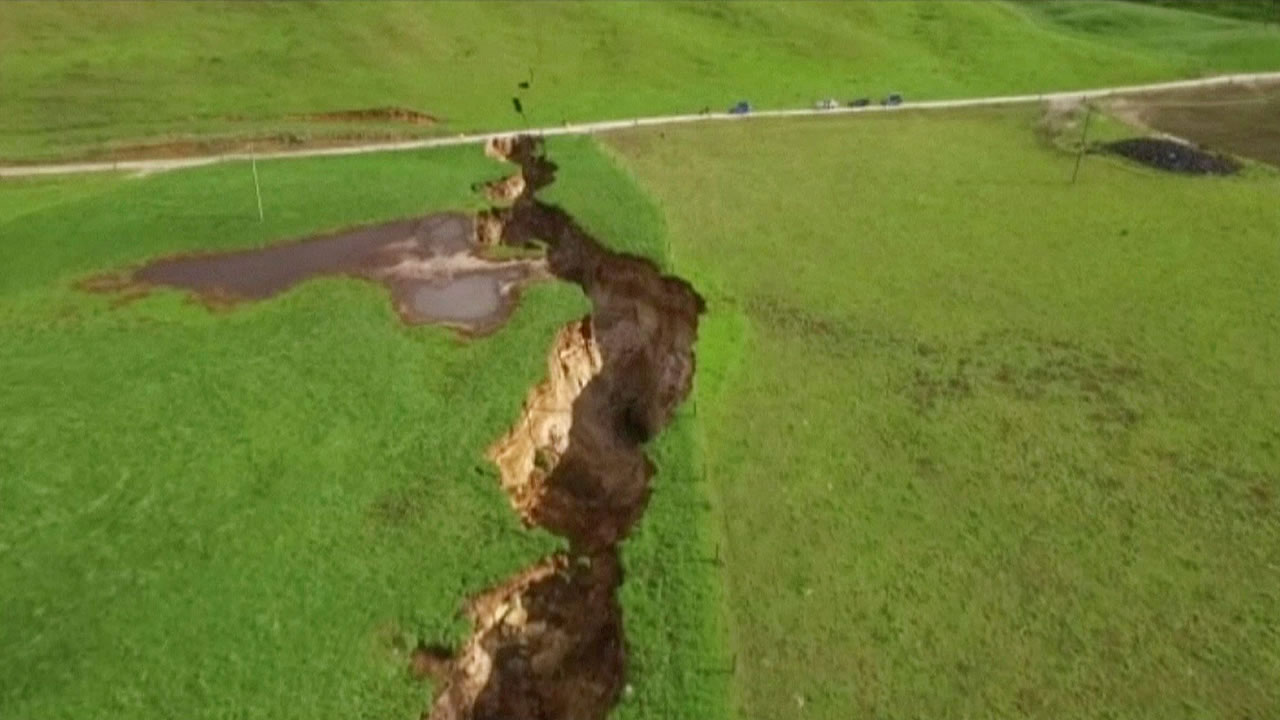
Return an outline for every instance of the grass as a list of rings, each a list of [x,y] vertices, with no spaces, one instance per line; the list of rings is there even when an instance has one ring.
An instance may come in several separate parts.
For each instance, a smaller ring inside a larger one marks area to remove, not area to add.
[[[1192,11],[1195,5],[1189,3],[1186,10],[1147,4],[1114,1],[1084,3],[1062,2],[1042,2],[1033,0],[1015,6],[1037,25],[1089,43],[1100,43],[1117,50],[1132,52],[1136,58],[1156,53],[1169,63],[1196,72],[1205,72],[1212,68],[1233,68],[1260,71],[1278,68],[1276,51],[1280,44],[1280,26],[1258,18],[1247,20],[1219,17]]]
[[[30,160],[87,155],[133,143],[290,135],[303,142],[332,137],[404,135],[518,127],[526,122],[512,111],[511,96],[519,94],[532,125],[724,108],[744,96],[760,107],[808,106],[819,97],[877,96],[896,89],[911,98],[1027,92],[1167,79],[1214,71],[1280,68],[1280,47],[1274,27],[1187,12],[1110,2],[1037,4],[961,3],[410,3],[347,4],[6,2],[0,13],[0,159]],[[444,123],[433,130],[377,122],[370,125],[305,122],[310,113],[399,105],[436,114]],[[516,87],[533,76],[530,89]]]
[[[267,222],[259,226],[247,166],[235,164],[145,178],[99,177],[0,184],[0,374],[6,378],[0,403],[0,586],[6,588],[0,642],[0,717],[416,717],[429,704],[430,689],[407,678],[407,650],[419,640],[454,641],[467,630],[455,616],[462,599],[558,546],[551,537],[521,529],[482,452],[515,418],[526,391],[545,371],[545,352],[556,329],[587,310],[579,291],[561,284],[534,288],[505,328],[488,339],[462,343],[442,329],[401,327],[382,288],[351,279],[317,279],[269,301],[213,314],[167,291],[122,307],[72,289],[77,278],[165,253],[249,246],[376,219],[479,205],[470,183],[507,171],[471,148],[421,154],[260,163]],[[723,685],[687,675],[688,655],[718,638],[704,626],[716,581],[700,558],[707,506],[696,502],[688,421],[660,443],[661,494],[628,554],[626,605],[633,657],[630,717],[649,717],[648,708],[724,709]],[[619,231],[603,202],[628,208],[630,249],[661,256],[660,216],[590,143],[568,141],[557,146],[557,156],[583,180],[566,173],[557,198],[602,232]],[[687,632],[688,646],[672,646],[669,638]]]
[[[1280,4],[1272,0],[1137,0],[1135,1],[1173,9],[1266,23],[1280,23]]]
[[[737,670],[732,688],[739,717],[1016,717],[1238,718],[1280,715],[1280,625],[1274,613],[1280,593],[1280,437],[1273,411],[1280,403],[1280,330],[1277,173],[1260,168],[1236,178],[1176,178],[1101,157],[1087,157],[1077,186],[1066,185],[1074,158],[1037,138],[1035,110],[1020,108],[879,117],[762,121],[612,134],[608,141],[660,204],[669,226],[674,267],[707,295],[710,310],[699,341],[698,428],[723,543],[725,593]]]

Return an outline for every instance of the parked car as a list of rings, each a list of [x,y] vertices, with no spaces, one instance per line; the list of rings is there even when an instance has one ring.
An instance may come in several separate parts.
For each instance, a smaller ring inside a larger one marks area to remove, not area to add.
[[[903,96],[899,93],[890,93],[883,99],[881,104],[885,106],[897,106],[903,104]]]
[[[861,97],[853,100],[848,103],[848,107],[858,108],[865,107],[870,104],[870,98],[865,97]]]
[[[752,109],[750,103],[745,100],[740,100],[728,110],[728,114],[742,115],[750,113]]]
[[[839,108],[839,102],[833,98],[827,98],[815,102],[815,108],[821,110],[827,110]]]

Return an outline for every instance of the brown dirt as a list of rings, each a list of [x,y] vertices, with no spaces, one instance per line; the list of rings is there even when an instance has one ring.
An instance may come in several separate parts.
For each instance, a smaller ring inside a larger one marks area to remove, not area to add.
[[[444,324],[476,335],[494,331],[509,317],[524,286],[545,276],[545,263],[540,260],[487,261],[478,257],[473,217],[460,213],[442,213],[363,227],[260,248],[217,253],[171,256],[153,260],[129,273],[111,273],[86,279],[79,284],[83,290],[114,293],[119,298],[137,298],[156,286],[185,289],[206,306],[220,308],[275,296],[310,278],[325,276],[351,276],[380,283],[390,291],[394,307],[405,324]]]
[[[620,609],[615,595],[623,577],[617,555],[611,551],[589,556],[555,555],[525,570],[504,583],[471,599],[464,611],[476,630],[448,663],[446,679],[426,717],[432,720],[467,720],[580,719],[603,718],[621,696],[626,660]]]
[[[373,123],[398,123],[419,126],[430,126],[439,123],[439,118],[420,111],[398,107],[373,108],[349,110],[290,116],[290,119],[318,122]]]
[[[538,201],[532,194],[554,180],[555,165],[544,158],[540,141],[522,136],[491,143],[485,151],[520,164],[527,186],[511,208],[489,211],[504,244],[518,246],[546,242],[551,273],[581,287],[592,303],[592,314],[560,331],[548,357],[548,378],[529,393],[519,420],[490,450],[512,502],[525,520],[569,539],[569,553],[539,563],[496,588],[473,598],[466,609],[475,631],[452,657],[429,715],[430,720],[601,719],[618,702],[627,659],[616,592],[622,579],[616,548],[646,508],[654,467],[641,447],[672,419],[676,406],[689,394],[694,370],[693,347],[703,300],[685,281],[662,274],[649,260],[606,250],[561,209]]]
[[[1147,166],[1171,172],[1196,175],[1229,175],[1238,172],[1242,165],[1230,156],[1206,151],[1181,141],[1164,138],[1131,138],[1100,145],[1100,149],[1104,152],[1124,157]]]
[[[513,202],[525,191],[525,182],[522,174],[515,174],[509,177],[482,184],[484,191],[490,202],[497,204],[508,204]]]
[[[478,244],[484,247],[492,247],[498,245],[501,241],[503,220],[500,213],[496,210],[490,210],[477,213],[474,224],[474,233]]]
[[[546,494],[548,475],[558,464],[568,448],[573,418],[573,405],[586,386],[601,371],[602,359],[593,338],[590,319],[584,318],[565,327],[558,333],[548,356],[546,379],[529,392],[517,423],[489,449],[488,456],[499,468],[502,486],[517,511],[528,525],[536,524],[537,509]]]
[[[1154,130],[1188,140],[1206,148],[1250,158],[1280,167],[1280,83],[1245,83],[1212,87],[1175,90],[1124,97],[1107,102],[1108,109],[1122,117]]]

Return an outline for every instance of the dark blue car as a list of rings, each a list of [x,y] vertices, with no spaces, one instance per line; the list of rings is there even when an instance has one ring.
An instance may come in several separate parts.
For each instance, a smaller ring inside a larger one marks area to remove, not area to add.
[[[740,100],[728,110],[728,114],[743,115],[751,112],[751,106],[749,102],[745,100]]]

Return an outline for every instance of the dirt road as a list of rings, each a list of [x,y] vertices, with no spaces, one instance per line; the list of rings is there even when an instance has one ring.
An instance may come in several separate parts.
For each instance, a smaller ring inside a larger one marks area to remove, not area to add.
[[[891,107],[875,105],[858,108],[768,110],[742,115],[719,113],[655,116],[622,120],[572,124],[538,129],[516,130],[397,142],[371,143],[332,148],[314,148],[257,154],[257,160],[350,155],[372,153],[420,150],[441,147],[484,143],[494,138],[508,137],[519,134],[547,137],[561,135],[589,134],[642,126],[654,126],[709,121],[743,121],[755,118],[767,118],[946,109],[1041,102],[1059,100],[1088,100],[1120,95],[1159,92],[1180,89],[1280,80],[1280,72],[1226,75],[1162,83],[1046,93],[913,102]],[[227,154],[173,159],[13,166],[0,167],[0,178],[120,171],[124,172],[149,173],[197,167],[224,162],[250,160],[251,156],[245,153]]]

